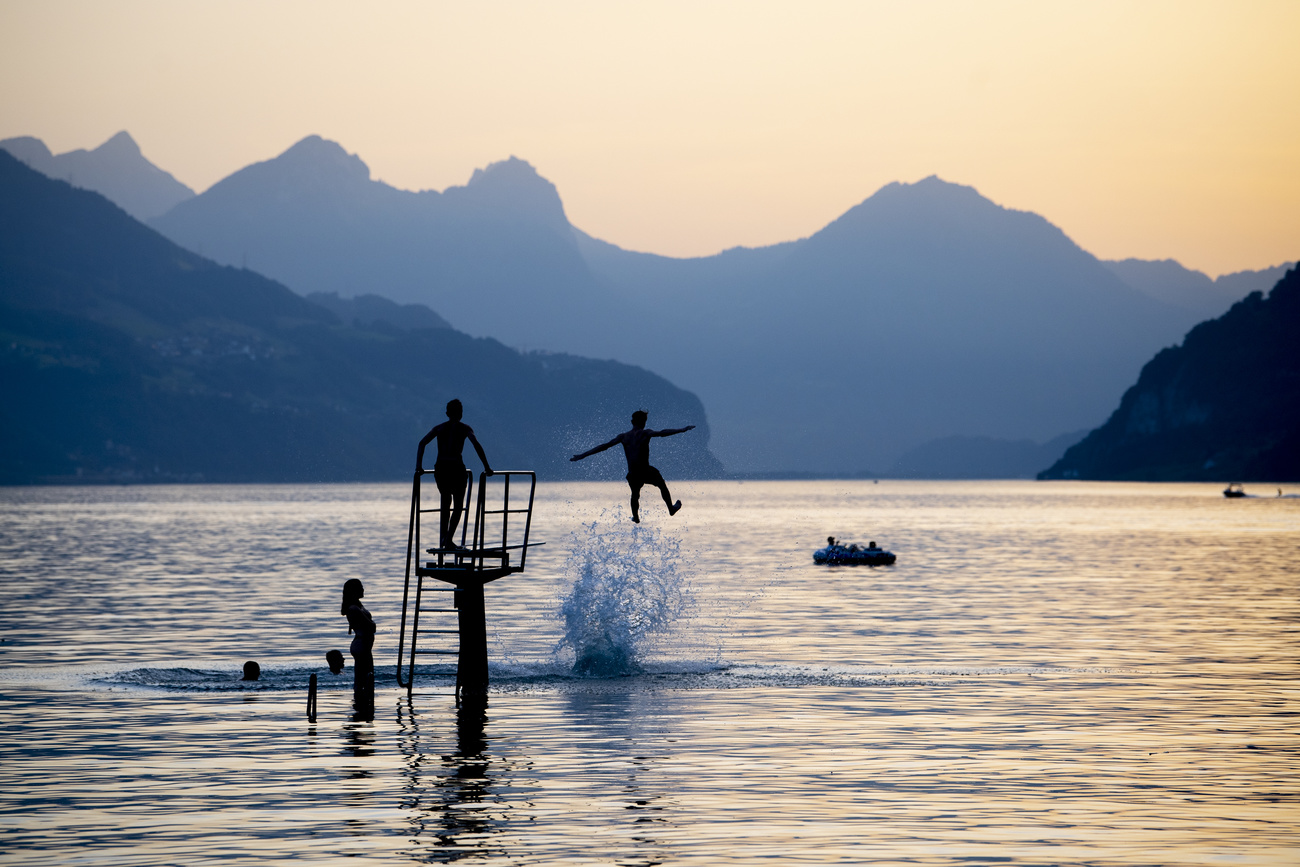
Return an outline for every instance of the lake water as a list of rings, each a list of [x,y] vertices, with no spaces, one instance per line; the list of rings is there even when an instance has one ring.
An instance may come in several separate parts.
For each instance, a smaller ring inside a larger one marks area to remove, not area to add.
[[[1225,500],[1215,485],[970,482],[678,482],[686,507],[675,519],[647,496],[643,526],[631,526],[621,483],[542,484],[528,569],[486,589],[493,684],[485,717],[455,709],[442,668],[428,668],[413,702],[394,683],[409,494],[405,485],[0,488],[0,709],[0,863],[29,865],[376,864],[789,864],[1243,865],[1300,863],[1300,498]],[[366,582],[366,602],[379,623],[377,717],[353,722],[349,676],[330,676],[322,654],[349,644],[338,589],[351,576]],[[576,638],[559,613],[575,579],[586,576],[578,601],[622,619],[641,673],[604,678],[571,676]],[[829,534],[894,550],[895,567],[817,568],[810,556]],[[307,678],[315,671],[323,683],[317,722],[305,719]],[[261,682],[238,681],[245,659],[262,664]],[[658,617],[672,621],[666,631],[640,633]]]

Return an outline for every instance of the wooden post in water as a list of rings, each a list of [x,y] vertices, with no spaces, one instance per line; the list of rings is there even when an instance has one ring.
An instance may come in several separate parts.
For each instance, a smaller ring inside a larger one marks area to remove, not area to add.
[[[309,680],[309,684],[307,704],[307,717],[309,722],[315,723],[317,714],[317,695],[318,683],[316,674],[312,673]]]

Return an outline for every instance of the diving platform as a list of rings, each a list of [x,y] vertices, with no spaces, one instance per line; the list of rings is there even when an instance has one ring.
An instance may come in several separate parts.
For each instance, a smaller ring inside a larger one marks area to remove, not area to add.
[[[544,544],[530,541],[531,521],[536,485],[536,472],[518,470],[479,474],[475,499],[473,474],[466,470],[463,514],[455,530],[458,541],[447,547],[427,547],[429,537],[438,541],[443,518],[439,491],[431,483],[427,498],[423,487],[433,472],[421,469],[414,476],[410,511],[403,606],[398,646],[397,679],[410,695],[414,695],[418,659],[427,663],[456,661],[455,697],[486,695],[489,680],[484,587],[491,582],[525,570],[529,548]]]

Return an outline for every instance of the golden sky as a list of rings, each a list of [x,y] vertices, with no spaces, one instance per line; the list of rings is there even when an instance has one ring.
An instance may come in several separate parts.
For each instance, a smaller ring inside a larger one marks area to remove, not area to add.
[[[37,135],[56,152],[96,146],[123,128],[137,139],[148,158],[198,190],[315,132],[365,159],[375,177],[410,190],[465,184],[474,168],[516,154],[558,186],[572,223],[599,238],[636,250],[688,257],[807,236],[890,181],[912,182],[931,174],[975,188],[1001,205],[1043,214],[1089,251],[1104,258],[1172,258],[1212,274],[1300,260],[1300,1],[1142,2],[701,2],[341,2],[285,0],[0,0],[0,136]]]

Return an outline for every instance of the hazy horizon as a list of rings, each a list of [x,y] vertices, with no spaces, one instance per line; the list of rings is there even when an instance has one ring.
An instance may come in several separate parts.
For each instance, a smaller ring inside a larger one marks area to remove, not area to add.
[[[361,18],[342,4],[170,4],[136,0],[110,6],[72,1],[0,7],[4,30],[0,138],[35,135],[57,153],[95,147],[122,129],[130,132],[150,160],[198,192],[249,163],[268,160],[312,132],[341,143],[372,166],[372,176],[405,190],[463,186],[475,169],[516,154],[558,186],[573,224],[625,249],[690,258],[806,237],[888,183],[938,176],[971,187],[1007,207],[1042,214],[1101,259],[1172,259],[1213,276],[1293,260],[1300,235],[1300,122],[1289,109],[1300,95],[1300,60],[1288,46],[1300,9],[1286,3],[1098,4],[1069,9],[1031,4],[824,4],[798,10],[783,4],[660,5],[651,10],[572,3],[544,6],[380,4]]]

